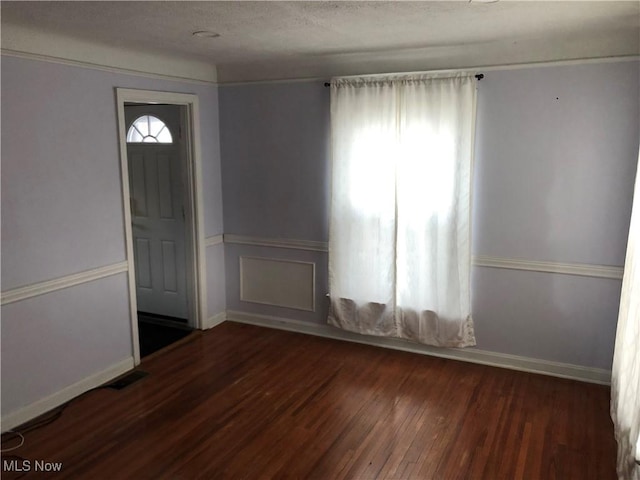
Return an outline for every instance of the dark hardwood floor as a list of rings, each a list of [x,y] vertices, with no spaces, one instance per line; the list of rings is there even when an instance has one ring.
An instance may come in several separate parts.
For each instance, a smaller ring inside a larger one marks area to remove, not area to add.
[[[615,479],[615,445],[609,411],[609,388],[594,385],[227,322],[204,333],[195,333],[180,345],[144,360],[140,368],[150,375],[122,390],[96,390],[74,401],[54,423],[26,434],[24,446],[11,453],[31,462],[32,471],[35,460],[64,463],[60,474],[3,474],[3,478],[156,479],[274,478],[309,479],[596,479]]]

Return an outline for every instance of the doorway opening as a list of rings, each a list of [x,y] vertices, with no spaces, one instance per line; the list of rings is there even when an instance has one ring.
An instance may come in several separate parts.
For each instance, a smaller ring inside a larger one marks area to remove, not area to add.
[[[201,258],[203,244],[200,193],[200,168],[198,151],[197,96],[123,89],[117,89],[119,127],[125,224],[134,362],[138,364],[141,358],[184,338],[194,329],[201,328],[204,296],[204,274]]]

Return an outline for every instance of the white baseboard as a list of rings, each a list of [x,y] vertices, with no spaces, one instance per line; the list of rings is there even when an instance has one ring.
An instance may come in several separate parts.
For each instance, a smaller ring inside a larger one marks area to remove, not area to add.
[[[0,430],[4,432],[35,418],[40,415],[65,403],[83,393],[93,388],[103,384],[134,368],[134,361],[132,357],[111,366],[106,369],[81,380],[57,392],[18,410],[10,413],[2,417]]]
[[[212,328],[226,320],[236,322],[312,335],[339,340],[433,356],[504,368],[605,385],[610,385],[611,372],[607,370],[486,351],[473,348],[461,349],[439,348],[412,343],[404,340],[360,335],[342,330],[323,324],[317,324],[291,319],[230,310],[225,312],[221,312],[207,319],[203,328],[207,329]],[[2,417],[0,421],[0,430],[4,432],[24,423],[72,399],[90,389],[98,386],[134,368],[134,358],[128,358],[106,369],[67,387],[62,390]]]
[[[506,354],[481,350],[474,348],[457,349],[432,347],[414,343],[405,340],[361,335],[341,330],[328,325],[318,324],[283,318],[236,311],[226,311],[226,320],[301,333],[369,345],[427,355],[492,366],[527,372],[540,374],[598,384],[609,385],[611,378],[611,372],[607,370]]]
[[[222,323],[226,320],[226,312],[224,311],[205,319],[202,329],[205,330],[212,328]]]

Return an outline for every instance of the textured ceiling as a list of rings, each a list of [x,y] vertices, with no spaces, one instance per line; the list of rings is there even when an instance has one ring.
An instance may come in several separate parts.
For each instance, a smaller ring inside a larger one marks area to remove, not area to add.
[[[391,71],[463,67],[639,54],[640,2],[601,2],[524,2],[504,1],[489,4],[463,1],[421,2],[47,2],[1,2],[2,23],[22,26],[116,47],[175,55],[216,64],[220,81],[229,81]],[[191,36],[196,30],[211,30],[220,34],[220,38],[210,39]]]

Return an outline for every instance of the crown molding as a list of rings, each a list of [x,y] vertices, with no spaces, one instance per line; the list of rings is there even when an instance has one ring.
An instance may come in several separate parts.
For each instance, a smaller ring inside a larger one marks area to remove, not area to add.
[[[396,71],[398,72],[341,75],[340,78],[358,77],[362,76],[371,77],[378,75],[382,76],[398,74],[438,74],[463,72],[468,73],[482,73],[494,71],[503,71],[550,67],[572,66],[579,65],[601,64],[640,61],[640,55],[624,55],[618,56],[545,61],[522,63],[498,64],[488,64],[450,69],[446,68],[418,71]],[[338,75],[329,74],[312,76],[284,77],[269,79],[240,80],[226,79],[220,74],[217,85],[224,87],[278,84],[284,84],[312,82],[325,82]],[[220,66],[221,71],[224,66]]]
[[[552,58],[559,54],[546,43],[540,45],[532,44],[532,49],[508,49],[500,55],[488,55],[474,46],[451,50],[450,55],[439,56],[430,50],[403,52],[385,57],[384,53],[338,55],[333,58],[312,55],[291,64],[290,60],[218,65],[202,60],[190,59],[176,55],[111,46],[55,33],[46,32],[25,26],[2,23],[2,54],[10,56],[119,73],[176,81],[226,85],[235,85],[326,80],[333,76],[369,75],[378,73],[419,71],[430,73],[453,71],[502,70],[638,60],[637,50],[627,46],[627,37],[619,37],[609,48],[594,40],[575,42],[562,58]]]
[[[0,52],[4,55],[104,71],[176,81],[209,84],[217,84],[217,69],[213,63],[183,58],[176,56],[127,48],[119,48],[66,36],[44,32],[26,27],[2,23],[2,48]]]

